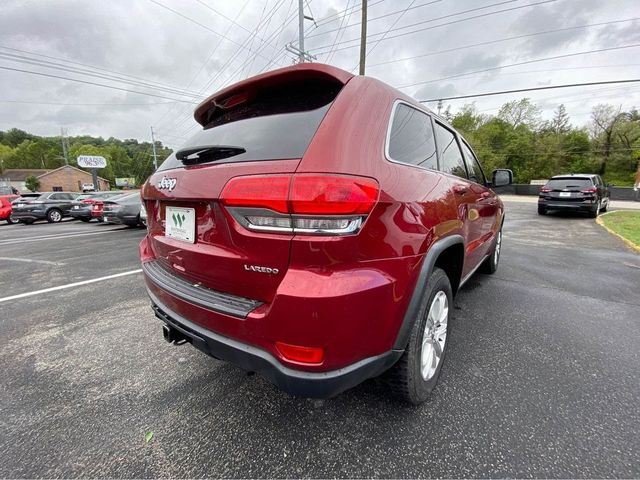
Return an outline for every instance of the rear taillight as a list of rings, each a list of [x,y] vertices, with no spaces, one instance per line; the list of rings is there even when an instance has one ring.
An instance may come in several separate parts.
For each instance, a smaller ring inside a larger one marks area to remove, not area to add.
[[[540,192],[545,193],[550,193],[552,191],[551,188],[546,187],[542,187],[540,191]]]
[[[379,185],[375,180],[364,177],[310,174],[296,174],[292,175],[270,175],[235,177],[226,184],[220,199],[237,221],[250,230],[261,231],[318,235],[339,235],[356,233],[377,202],[379,191]]]
[[[586,189],[581,190],[582,193],[597,193],[597,188],[595,187],[591,187]]]

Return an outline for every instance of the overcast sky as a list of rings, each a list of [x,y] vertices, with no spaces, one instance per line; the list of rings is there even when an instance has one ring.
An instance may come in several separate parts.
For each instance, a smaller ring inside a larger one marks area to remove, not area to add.
[[[192,118],[193,102],[247,76],[291,64],[294,57],[284,49],[289,42],[297,43],[297,0],[3,0],[0,25],[0,131],[16,127],[41,135],[58,135],[62,126],[73,136],[83,134],[149,140],[151,124],[162,142],[176,148],[198,128]],[[632,0],[369,0],[367,74],[394,85],[419,100],[500,90],[581,82],[640,78],[640,47],[619,48],[640,43],[640,2]],[[306,49],[322,61],[357,73],[360,13],[358,0],[310,0],[305,3],[305,14],[315,17],[317,25],[305,20]],[[640,105],[640,84],[554,90],[476,99],[478,110],[494,114],[503,102],[525,96],[532,98],[548,116],[559,103],[565,104],[574,124],[586,124],[592,105],[611,102],[626,109]],[[146,95],[10,70],[6,68],[32,71],[156,95]],[[607,51],[532,62],[539,59],[603,49]],[[446,101],[453,111],[472,100]],[[529,62],[512,68],[506,65]],[[461,74],[493,69],[470,75]]]

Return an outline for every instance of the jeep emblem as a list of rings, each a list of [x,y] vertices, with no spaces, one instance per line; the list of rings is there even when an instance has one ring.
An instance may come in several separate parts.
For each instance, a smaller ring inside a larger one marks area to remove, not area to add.
[[[165,176],[158,182],[157,187],[159,189],[166,189],[170,191],[174,189],[177,184],[177,179],[175,178],[170,178]]]

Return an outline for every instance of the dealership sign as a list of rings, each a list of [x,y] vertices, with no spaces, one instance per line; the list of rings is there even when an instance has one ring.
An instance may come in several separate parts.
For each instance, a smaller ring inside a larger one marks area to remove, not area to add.
[[[77,157],[77,163],[79,167],[88,168],[105,168],[107,163],[105,158],[101,156],[82,155]]]

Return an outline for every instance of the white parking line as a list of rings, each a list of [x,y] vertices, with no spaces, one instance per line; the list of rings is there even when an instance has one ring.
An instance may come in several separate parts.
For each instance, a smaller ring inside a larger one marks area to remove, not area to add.
[[[51,292],[75,287],[103,281],[134,274],[142,272],[142,268],[134,270],[92,279],[49,288],[20,294],[2,298],[0,298],[0,303],[8,301],[27,297]]]
[[[0,261],[11,261],[18,262],[33,263],[37,263],[56,266],[60,266],[65,265],[64,263],[60,262],[56,262],[44,260],[30,259],[24,258],[2,257],[0,257]]]
[[[7,245],[19,243],[35,242],[40,241],[61,239],[64,238],[73,238],[83,236],[96,235],[110,233],[115,232],[130,231],[119,228],[121,229],[114,229],[105,231],[97,232],[73,233],[65,234],[45,235],[36,237],[32,237],[20,238],[12,239],[0,240],[0,245]]]

